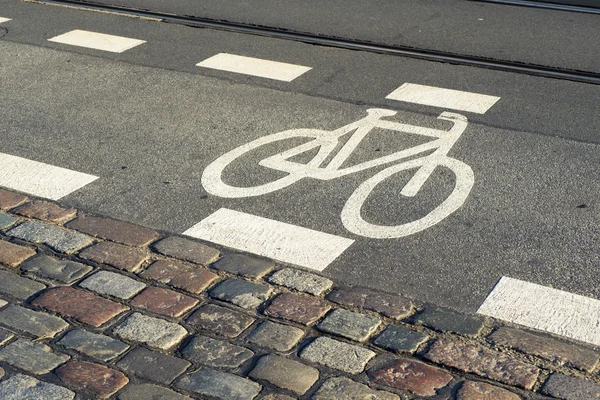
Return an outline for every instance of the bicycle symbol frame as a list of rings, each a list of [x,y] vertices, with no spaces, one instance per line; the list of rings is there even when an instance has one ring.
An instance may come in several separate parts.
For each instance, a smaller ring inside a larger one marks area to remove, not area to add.
[[[264,195],[284,188],[304,178],[312,178],[326,181],[387,164],[392,164],[360,184],[347,201],[341,213],[341,219],[345,228],[355,234],[371,238],[384,239],[404,237],[424,230],[436,224],[460,208],[467,198],[474,183],[474,171],[466,164],[447,155],[467,126],[467,117],[456,113],[444,112],[437,118],[454,123],[449,131],[404,124],[380,119],[398,113],[392,110],[374,108],[368,109],[366,117],[332,131],[312,129],[293,129],[265,136],[243,145],[224,154],[208,165],[202,174],[202,184],[208,193],[225,198],[238,198]],[[377,185],[394,174],[407,170],[416,169],[414,174],[399,193],[407,197],[415,196],[437,167],[448,167],[456,177],[454,190],[440,205],[423,217],[413,221],[394,226],[378,225],[367,222],[361,216],[362,205]],[[304,137],[314,139],[305,143],[261,160],[259,165],[288,174],[271,182],[251,187],[236,187],[225,184],[222,179],[224,169],[231,163],[248,152],[265,145],[287,139]],[[427,136],[434,140],[375,159],[342,168],[344,163],[373,128]],[[289,161],[295,156],[317,148],[318,152],[308,163]],[[338,146],[341,137],[355,131],[328,163],[322,166]],[[401,161],[433,150],[430,154],[405,161]]]

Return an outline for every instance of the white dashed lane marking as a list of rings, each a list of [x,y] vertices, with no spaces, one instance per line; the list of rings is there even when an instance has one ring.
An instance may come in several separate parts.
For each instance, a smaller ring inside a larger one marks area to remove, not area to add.
[[[349,239],[245,213],[222,208],[217,211],[199,223],[187,230],[183,234],[229,247],[315,270],[321,271],[346,250],[355,241]]]
[[[388,99],[442,108],[483,114],[489,110],[500,98],[500,97],[435,87],[409,83],[405,83],[386,97]]]
[[[117,53],[121,53],[139,45],[145,43],[145,41],[136,39],[93,32],[81,30],[74,30],[47,40],[58,43],[100,50]]]
[[[98,179],[98,177],[75,171],[6,154],[0,153],[0,186],[37,196],[53,200],[58,200],[63,197]]]
[[[6,18],[2,17],[0,17],[0,23],[7,22],[11,20],[11,19]]]
[[[278,62],[255,58],[223,53],[220,53],[205,60],[197,64],[197,66],[255,76],[276,80],[290,82],[313,68],[292,64]]]
[[[479,309],[478,313],[535,329],[567,337],[600,346],[600,301],[595,299],[503,276]]]

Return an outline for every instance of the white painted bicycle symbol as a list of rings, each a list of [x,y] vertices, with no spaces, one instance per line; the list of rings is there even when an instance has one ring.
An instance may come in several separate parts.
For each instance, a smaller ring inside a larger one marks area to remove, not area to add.
[[[209,193],[226,198],[238,198],[264,195],[284,188],[304,178],[312,178],[326,181],[387,164],[392,164],[360,184],[347,201],[341,213],[341,219],[345,228],[351,232],[366,237],[383,239],[404,237],[424,230],[438,223],[460,208],[467,198],[474,183],[474,173],[468,165],[446,155],[467,127],[468,122],[465,116],[444,111],[438,118],[453,123],[452,129],[446,131],[383,120],[380,118],[395,115],[395,111],[384,109],[369,109],[367,117],[332,131],[309,129],[293,129],[265,136],[243,145],[221,156],[207,166],[203,173],[202,184]],[[378,225],[367,222],[361,216],[361,207],[377,185],[393,175],[402,171],[416,169],[415,173],[402,189],[400,195],[414,197],[437,167],[447,167],[455,176],[455,185],[450,195],[438,206],[426,215],[414,221],[392,226]],[[288,174],[271,182],[251,187],[234,187],[223,182],[222,177],[224,169],[235,160],[247,153],[262,146],[291,138],[313,138],[308,142],[261,160],[258,165]],[[434,138],[434,140],[375,159],[346,167],[341,167],[361,142],[374,128],[420,135]],[[289,160],[293,157],[317,148],[319,152],[306,164]],[[322,165],[338,146],[341,137],[355,131],[326,165]],[[418,158],[410,158],[426,152],[431,152]]]

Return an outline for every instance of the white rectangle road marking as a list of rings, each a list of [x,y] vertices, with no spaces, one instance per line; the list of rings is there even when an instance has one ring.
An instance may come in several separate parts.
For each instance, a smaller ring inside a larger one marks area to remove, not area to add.
[[[600,345],[600,301],[595,299],[503,276],[479,309],[478,313],[543,331],[563,336],[596,345]]]
[[[6,154],[0,153],[0,185],[12,189],[29,194],[53,200],[57,200],[86,185],[99,178],[98,177],[47,164],[26,159]]]
[[[7,22],[11,20],[11,19],[0,17],[0,23]]]
[[[289,224],[232,210],[221,208],[182,234],[216,243],[229,247],[315,270],[321,271],[346,250],[355,241],[349,239]]]
[[[248,57],[224,53],[220,53],[205,60],[197,64],[197,66],[214,69],[238,73],[289,82],[292,81],[313,68],[303,66]]]
[[[410,83],[406,83],[385,97],[388,99],[437,107],[483,114],[489,110],[500,98],[493,96],[436,87],[414,84]]]
[[[47,40],[58,43],[59,43],[94,49],[117,53],[121,53],[139,45],[145,43],[145,41],[136,39],[93,32],[82,30],[74,30]]]

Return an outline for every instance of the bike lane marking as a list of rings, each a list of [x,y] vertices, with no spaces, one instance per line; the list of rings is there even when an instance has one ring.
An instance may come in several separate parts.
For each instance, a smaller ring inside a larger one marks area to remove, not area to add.
[[[224,208],[221,208],[183,233],[185,235],[271,258],[284,262],[319,271],[324,269],[354,243],[354,240],[282,222]]]
[[[261,77],[281,81],[290,82],[312,69],[311,67],[273,61],[224,53],[220,53],[197,64],[197,66],[214,69]]]
[[[0,23],[7,22],[11,20],[12,19],[0,17]]]
[[[142,40],[94,32],[82,30],[74,30],[49,39],[47,40],[52,42],[94,49],[116,53],[120,53],[147,42]]]
[[[600,318],[600,301],[595,299],[503,276],[480,307],[478,313],[535,329],[567,337],[600,346],[600,330],[598,325]]]
[[[58,200],[63,197],[98,179],[98,177],[75,171],[2,153],[0,153],[0,185],[12,189],[29,194],[53,200]]]
[[[443,108],[483,114],[489,110],[500,98],[499,97],[462,91],[409,83],[404,84],[385,97],[388,99]]]

